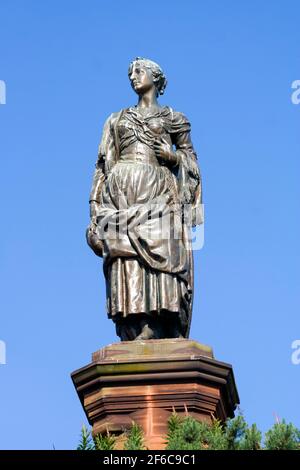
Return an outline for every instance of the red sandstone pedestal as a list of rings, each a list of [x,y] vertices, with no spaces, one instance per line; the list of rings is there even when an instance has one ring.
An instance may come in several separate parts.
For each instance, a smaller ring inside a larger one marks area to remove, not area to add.
[[[235,408],[239,401],[231,365],[215,360],[211,348],[188,339],[164,339],[157,340],[122,342],[109,345],[94,353],[90,364],[72,373],[72,379],[94,434],[103,433],[107,431],[121,434],[132,425],[133,421],[141,425],[145,434],[145,443],[148,449],[153,450],[164,449],[168,418],[174,409],[179,414],[188,413],[199,420],[211,420],[215,418],[224,421],[229,417],[233,417]]]

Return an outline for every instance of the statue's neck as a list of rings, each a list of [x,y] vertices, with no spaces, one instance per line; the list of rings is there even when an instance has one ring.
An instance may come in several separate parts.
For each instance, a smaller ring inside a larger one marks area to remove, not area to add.
[[[156,89],[152,89],[150,90],[144,94],[139,96],[138,105],[136,105],[140,108],[159,107],[159,105],[156,96]]]

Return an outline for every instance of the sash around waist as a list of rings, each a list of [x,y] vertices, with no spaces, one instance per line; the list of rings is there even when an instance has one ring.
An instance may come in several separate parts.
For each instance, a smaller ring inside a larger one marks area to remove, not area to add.
[[[126,154],[120,154],[118,162],[125,163],[143,163],[150,164],[156,166],[160,166],[160,165],[155,155],[149,155],[142,153],[130,153]]]

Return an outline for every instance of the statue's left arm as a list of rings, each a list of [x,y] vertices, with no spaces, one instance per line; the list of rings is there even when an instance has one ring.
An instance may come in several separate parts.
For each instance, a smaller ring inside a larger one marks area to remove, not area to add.
[[[172,142],[176,149],[175,153],[178,160],[178,167],[177,174],[180,198],[183,204],[191,204],[191,224],[194,226],[199,225],[203,222],[202,199],[202,184],[201,175],[198,163],[197,155],[194,149],[191,139],[191,127],[187,118],[181,113],[172,111],[172,123],[171,136]]]

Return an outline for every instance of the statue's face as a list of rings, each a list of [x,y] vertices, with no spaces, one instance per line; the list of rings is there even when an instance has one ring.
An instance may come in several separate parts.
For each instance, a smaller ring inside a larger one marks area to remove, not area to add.
[[[137,62],[134,63],[131,71],[129,75],[130,82],[134,90],[138,95],[143,94],[150,90],[152,88],[156,86],[153,80],[153,76],[150,70],[141,64]]]

